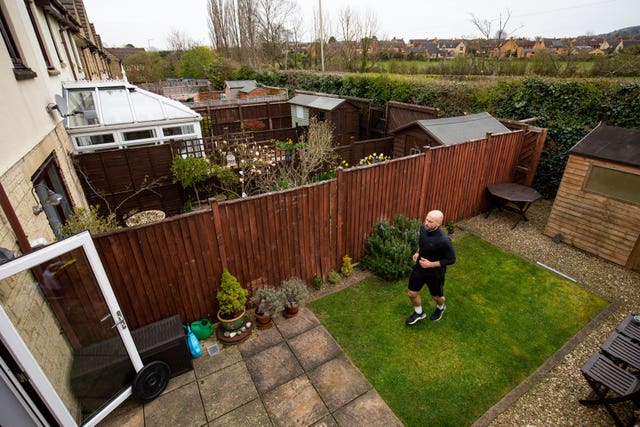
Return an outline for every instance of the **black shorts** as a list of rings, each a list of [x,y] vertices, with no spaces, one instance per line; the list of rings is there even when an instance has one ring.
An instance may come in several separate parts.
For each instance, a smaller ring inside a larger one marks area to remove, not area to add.
[[[421,274],[414,269],[410,275],[408,288],[412,291],[419,292],[425,284],[428,286],[431,296],[440,297],[444,296],[443,290],[444,286],[444,275]]]

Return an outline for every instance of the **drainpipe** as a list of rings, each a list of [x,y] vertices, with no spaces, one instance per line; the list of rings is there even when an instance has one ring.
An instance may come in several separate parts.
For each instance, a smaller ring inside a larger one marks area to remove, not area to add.
[[[25,254],[32,252],[32,247],[21,225],[2,184],[0,182],[0,205],[6,216],[13,231],[17,238],[18,244],[22,253]]]

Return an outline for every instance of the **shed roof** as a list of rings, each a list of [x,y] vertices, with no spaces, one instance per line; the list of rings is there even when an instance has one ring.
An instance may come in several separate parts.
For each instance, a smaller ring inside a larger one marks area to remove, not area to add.
[[[314,95],[302,94],[298,94],[291,98],[288,102],[295,105],[299,105],[322,110],[328,111],[332,110],[341,104],[346,101],[344,99]]]
[[[250,92],[257,88],[257,80],[232,80],[230,81],[225,81],[225,83],[229,88],[234,89],[240,89],[241,92],[249,93]]]
[[[577,143],[570,151],[570,153],[592,158],[609,161],[634,166],[640,166],[640,130],[612,126],[600,124]]]
[[[437,119],[419,120],[409,125],[397,129],[394,132],[412,125],[417,124],[435,139],[445,145],[450,145],[478,139],[485,137],[487,133],[507,133],[511,131],[487,112],[483,112],[475,114]]]

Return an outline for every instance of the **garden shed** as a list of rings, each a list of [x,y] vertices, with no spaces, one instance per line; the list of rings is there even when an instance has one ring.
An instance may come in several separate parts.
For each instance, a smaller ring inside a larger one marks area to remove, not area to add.
[[[572,148],[545,230],[545,234],[598,256],[636,271],[640,271],[640,181],[640,130],[609,126],[601,123]]]
[[[434,147],[446,145],[451,145],[483,138],[490,134],[510,133],[510,130],[487,112],[468,115],[434,119],[418,120],[399,127],[391,131],[394,136],[394,158],[419,153],[424,146]]]
[[[334,126],[333,139],[334,145],[338,146],[347,145],[353,141],[359,140],[359,108],[353,105],[347,100],[339,98],[316,95],[304,94],[298,94],[289,100],[291,107],[291,113],[292,127],[308,126],[311,118],[315,118],[319,121],[328,121]]]

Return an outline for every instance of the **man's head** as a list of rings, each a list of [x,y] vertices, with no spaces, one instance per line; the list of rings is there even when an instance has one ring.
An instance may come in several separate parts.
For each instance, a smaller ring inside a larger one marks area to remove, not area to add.
[[[427,231],[433,231],[440,227],[443,222],[444,216],[442,212],[438,210],[432,210],[426,216],[424,224]]]

